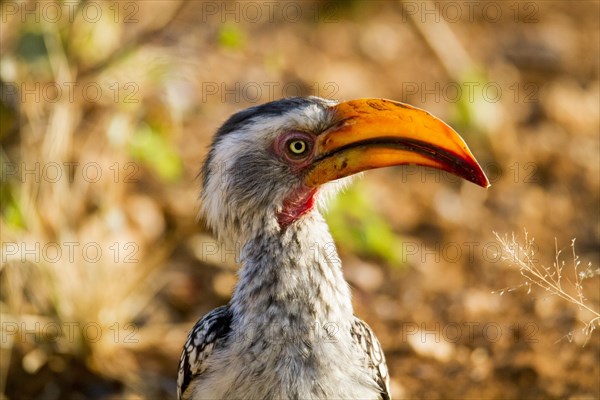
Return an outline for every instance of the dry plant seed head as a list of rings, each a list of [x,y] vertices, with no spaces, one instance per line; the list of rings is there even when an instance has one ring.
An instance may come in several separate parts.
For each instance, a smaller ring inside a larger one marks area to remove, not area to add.
[[[529,237],[528,233],[525,229],[523,243],[521,244],[513,231],[510,240],[506,234],[502,238],[498,233],[493,232],[504,250],[501,259],[507,262],[510,267],[514,267],[526,280],[515,286],[498,291],[500,295],[527,286],[527,294],[531,294],[531,288],[535,286],[574,305],[580,310],[584,310],[591,316],[584,323],[581,332],[586,336],[586,344],[591,335],[600,325],[600,305],[591,303],[584,294],[584,280],[596,277],[600,278],[599,269],[594,269],[590,261],[584,271],[580,267],[581,263],[575,249],[575,239],[571,239],[572,262],[571,277],[567,276],[567,262],[561,257],[563,249],[559,249],[557,240],[555,237],[555,257],[551,267],[541,264],[534,257],[536,253],[536,245],[534,239]],[[570,340],[576,332],[572,331],[565,336]]]

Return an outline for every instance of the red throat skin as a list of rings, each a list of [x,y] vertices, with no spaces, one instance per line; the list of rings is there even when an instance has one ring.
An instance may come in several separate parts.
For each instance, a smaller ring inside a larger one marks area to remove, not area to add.
[[[318,189],[302,186],[291,193],[284,201],[282,210],[277,215],[277,220],[280,227],[283,230],[302,216],[314,208],[315,202],[315,195]]]

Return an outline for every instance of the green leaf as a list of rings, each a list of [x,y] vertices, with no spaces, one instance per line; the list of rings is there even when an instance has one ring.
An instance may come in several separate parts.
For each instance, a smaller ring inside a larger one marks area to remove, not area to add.
[[[360,183],[352,186],[333,201],[326,216],[332,235],[340,245],[361,256],[381,260],[393,266],[398,266],[402,265],[401,240],[391,227],[365,194],[370,192],[366,183]]]
[[[8,183],[4,183],[0,185],[0,214],[8,227],[19,229],[24,229],[26,224],[19,206],[15,199],[14,187]]]
[[[245,42],[245,37],[242,31],[235,25],[225,24],[219,29],[218,36],[218,41],[221,46],[228,48],[235,49],[242,48]]]
[[[134,134],[130,141],[129,146],[130,154],[135,158],[141,161],[160,176],[164,180],[170,182],[178,180],[182,174],[182,166],[181,161],[177,153],[165,137],[145,123],[143,123]]]

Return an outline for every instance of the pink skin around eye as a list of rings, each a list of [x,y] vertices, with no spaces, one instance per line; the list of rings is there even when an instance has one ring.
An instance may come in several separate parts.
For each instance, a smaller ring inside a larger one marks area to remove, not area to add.
[[[296,173],[310,165],[314,157],[315,146],[314,145],[314,136],[301,132],[291,132],[277,137],[273,145],[273,150],[279,157],[290,165],[293,172]],[[281,229],[284,229],[291,224],[310,211],[314,207],[317,188],[310,188],[302,185],[289,194],[284,201],[282,209],[277,215],[278,222]],[[305,156],[296,157],[290,155],[288,148],[289,143],[295,140],[303,140],[308,148]]]

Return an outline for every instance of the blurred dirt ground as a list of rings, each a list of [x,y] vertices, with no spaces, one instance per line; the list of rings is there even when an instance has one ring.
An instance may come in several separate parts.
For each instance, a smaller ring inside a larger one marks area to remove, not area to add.
[[[237,278],[233,249],[220,249],[196,218],[199,183],[196,176],[214,131],[230,114],[245,107],[286,96],[311,94],[338,99],[381,97],[408,102],[443,118],[461,133],[493,182],[487,191],[431,170],[406,167],[369,172],[333,205],[328,217],[353,291],[356,313],[373,327],[384,347],[392,377],[394,398],[600,399],[600,334],[581,331],[593,315],[534,286],[531,291],[494,236],[515,233],[524,244],[524,228],[537,244],[536,264],[553,266],[557,247],[565,264],[563,283],[566,292],[576,294],[571,239],[581,262],[578,271],[590,274],[582,283],[587,302],[596,312],[600,307],[599,147],[600,107],[599,75],[600,7],[597,1],[361,2],[186,2],[166,1],[48,2],[3,2],[0,33],[2,212],[0,387],[3,398],[65,399],[174,398],[179,352],[189,329],[205,312],[227,302]]]

